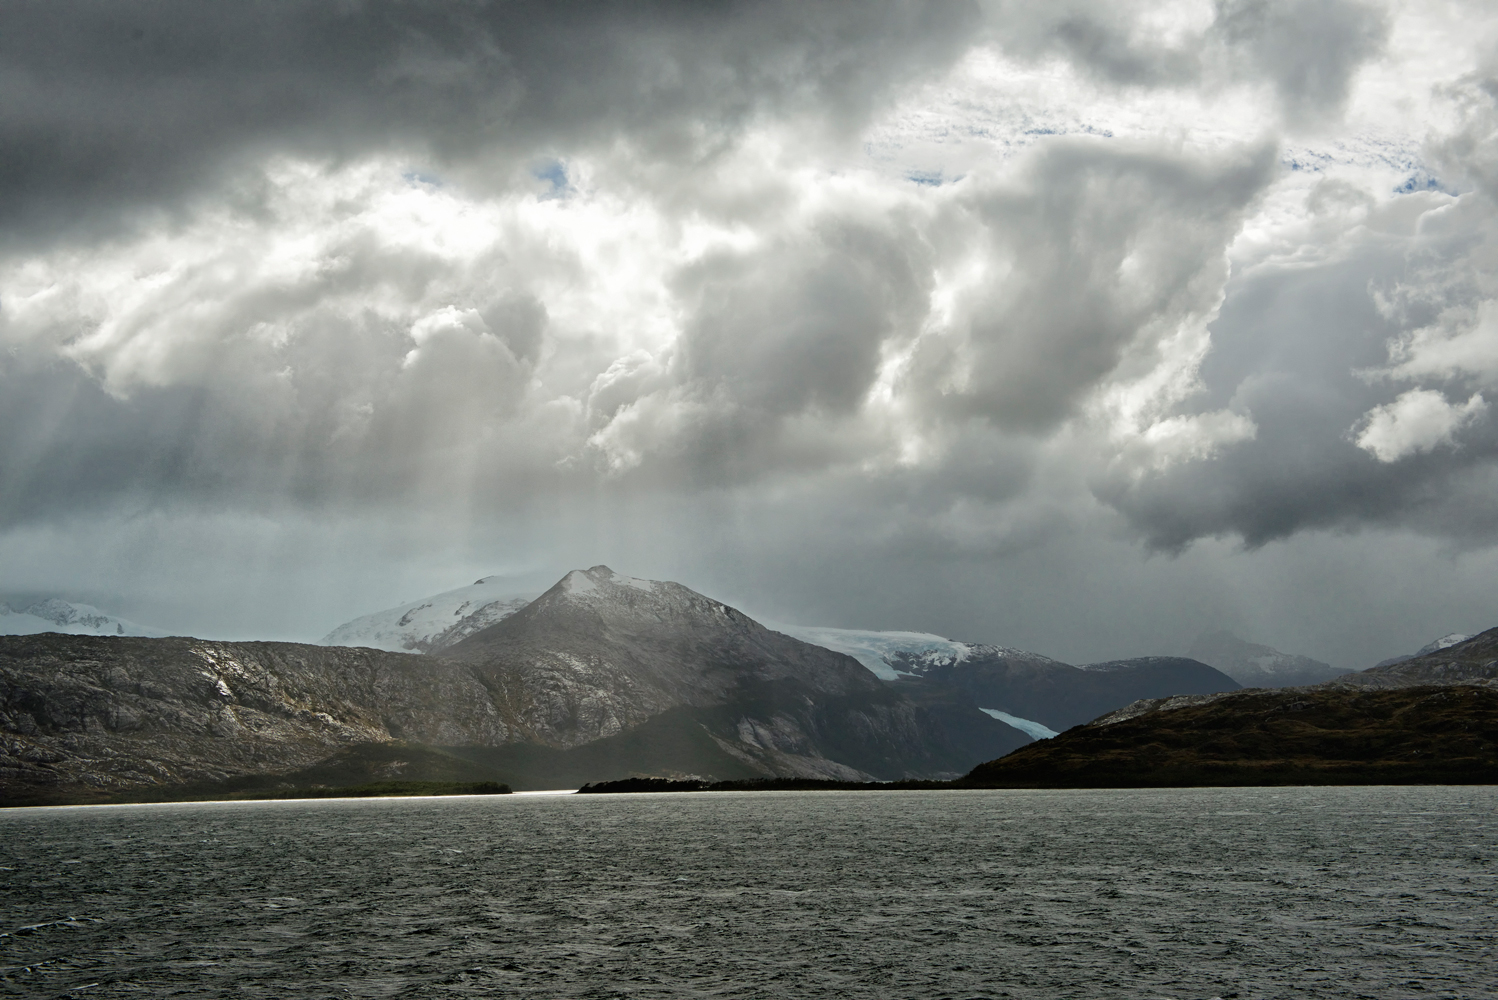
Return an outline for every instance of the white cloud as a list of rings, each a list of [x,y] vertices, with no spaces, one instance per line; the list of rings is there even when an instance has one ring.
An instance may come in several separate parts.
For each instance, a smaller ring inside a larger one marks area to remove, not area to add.
[[[1356,434],[1356,444],[1382,462],[1391,463],[1406,457],[1453,443],[1457,433],[1486,413],[1487,403],[1480,394],[1474,394],[1465,403],[1454,405],[1439,391],[1416,389],[1401,394],[1395,401],[1369,411]]]

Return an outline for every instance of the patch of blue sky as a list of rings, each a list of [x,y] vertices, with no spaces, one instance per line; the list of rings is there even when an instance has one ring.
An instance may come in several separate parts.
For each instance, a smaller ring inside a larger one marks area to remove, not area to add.
[[[544,162],[532,168],[531,173],[537,179],[549,183],[551,189],[541,195],[543,200],[566,197],[572,190],[572,186],[566,170],[566,166],[561,160],[553,159]]]
[[[441,187],[443,183],[440,177],[436,175],[416,170],[412,170],[402,173],[402,179],[412,186],[422,185],[436,187]]]
[[[1424,171],[1416,171],[1406,178],[1403,183],[1393,189],[1396,194],[1408,194],[1425,191],[1439,191],[1452,194],[1442,183],[1440,179]]]

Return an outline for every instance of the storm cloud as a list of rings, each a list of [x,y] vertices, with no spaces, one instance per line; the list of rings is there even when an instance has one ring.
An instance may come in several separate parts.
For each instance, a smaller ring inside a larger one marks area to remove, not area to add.
[[[1428,11],[1347,0],[968,4],[123,4],[20,3],[8,11],[0,65],[0,589],[81,597],[151,592],[157,614],[247,551],[305,553],[318,533],[344,540],[297,567],[268,554],[246,589],[274,588],[304,611],[183,612],[182,627],[314,635],[364,607],[517,565],[539,574],[624,557],[627,571],[714,585],[785,618],[788,593],[828,623],[936,628],[1101,657],[1158,651],[1229,619],[1260,621],[1228,600],[1187,612],[1162,594],[1119,649],[1083,606],[1113,592],[1073,585],[1087,538],[1118,589],[1144,579],[1258,572],[1293,538],[1357,538],[1374,553],[1429,543],[1420,573],[1439,574],[1450,554],[1494,545],[1498,390],[1498,91],[1482,5]],[[1056,603],[1022,620],[951,590],[1000,584],[1021,567]],[[1267,617],[1337,663],[1357,613],[1319,635]],[[159,579],[131,584],[126,567],[149,537]],[[885,567],[881,590],[827,582]]]

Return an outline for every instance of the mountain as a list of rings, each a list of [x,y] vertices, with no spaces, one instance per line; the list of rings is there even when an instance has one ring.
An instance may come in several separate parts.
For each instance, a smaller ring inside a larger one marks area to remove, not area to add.
[[[668,710],[677,710],[682,724],[707,731],[725,752],[769,773],[828,777],[828,762],[883,778],[946,770],[985,741],[1006,740],[1018,746],[1026,736],[966,705],[917,704],[888,688],[851,657],[773,631],[733,609],[675,583],[640,580],[597,566],[570,574],[522,610],[440,653],[439,658],[468,665],[496,695],[496,701],[534,741],[570,747],[618,734]]]
[[[1193,644],[1187,655],[1191,658],[1214,667],[1246,687],[1287,687],[1319,683],[1348,672],[1303,656],[1283,653],[1268,646],[1247,642],[1226,631],[1203,633]]]
[[[1435,684],[1481,685],[1498,687],[1498,629],[1491,629],[1474,636],[1469,636],[1450,643],[1444,642],[1449,636],[1428,645],[1424,654],[1339,677],[1332,683],[1345,686],[1393,688]]]
[[[902,694],[933,712],[948,713],[973,707],[1037,740],[1142,698],[1236,689],[1237,683],[1217,670],[1187,659],[1154,657],[1077,667],[1021,650],[958,641],[923,632],[860,630],[776,624],[769,631],[854,658],[875,677],[895,684]],[[332,631],[322,643],[440,653],[516,613],[530,601],[504,592],[500,577],[489,577],[472,585],[354,620]],[[619,636],[597,622],[578,621],[562,626],[561,631],[579,635],[593,633],[609,644]],[[589,570],[573,577],[576,587],[593,586]],[[645,692],[634,692],[646,706],[664,703]],[[632,599],[637,603],[647,581],[634,581]],[[708,636],[698,655],[718,640]],[[505,633],[501,642],[512,645],[517,637]],[[577,689],[585,691],[597,687],[586,680]],[[549,636],[541,645],[561,649]],[[661,584],[663,595],[676,585]],[[632,676],[638,673],[637,665],[625,671]],[[543,655],[534,663],[554,662]]]
[[[827,627],[774,624],[773,629],[803,641],[852,656],[878,677],[887,681],[893,681],[910,675],[901,670],[903,654],[940,653],[960,660],[966,657],[971,645],[927,633],[900,631],[853,630]]]
[[[281,643],[224,643],[185,638],[94,637],[47,634],[0,638],[0,800],[176,785],[308,767],[350,745],[388,741],[401,733],[431,743],[465,743],[503,738],[485,707],[483,687],[460,673],[415,655]]]
[[[492,576],[477,580],[474,584],[352,620],[337,627],[319,642],[323,645],[365,647],[400,652],[436,652],[500,621],[524,607],[536,595],[514,593],[504,577]]]
[[[974,770],[962,782],[993,787],[1082,787],[1188,785],[1372,783],[1498,783],[1498,628],[1421,656],[1306,687],[1198,694],[1137,702],[1042,743],[1031,744]]]
[[[303,644],[52,635],[0,637],[0,801],[70,801],[212,789],[272,788],[319,774],[357,774],[361,780],[496,780],[517,788],[562,787],[637,775],[724,777],[789,776],[852,779],[952,776],[1028,741],[1028,736],[964,702],[935,697],[917,701],[886,686],[850,657],[773,632],[735,610],[677,584],[632,579],[600,566],[568,575],[525,608],[434,655]]]
[[[48,632],[82,635],[165,636],[167,632],[134,623],[109,614],[93,606],[68,602],[56,598],[29,604],[25,609],[17,610],[0,603],[0,635],[24,635]]]
[[[1328,686],[1285,690],[1251,689],[1177,708],[1079,727],[1050,740],[1036,742],[977,768],[960,783],[988,787],[1150,787],[1200,785],[1498,783],[1498,689],[1466,685],[1365,689]]]
[[[780,630],[807,641],[852,655],[878,676],[919,701],[942,691],[951,699],[972,701],[984,712],[1040,740],[1142,698],[1235,690],[1241,685],[1218,670],[1187,658],[1151,657],[1075,666],[1035,653],[995,645],[959,642],[928,633],[867,631],[801,626],[777,626]]]
[[[960,657],[937,651],[893,655],[894,666],[906,677],[895,686],[901,690],[938,688],[960,692],[986,711],[992,710],[1060,732],[1142,698],[1238,690],[1238,682],[1203,663],[1176,657],[1149,657],[1078,666],[1066,664],[1037,654],[994,646],[970,645]]]
[[[1471,633],[1449,633],[1425,645],[1414,653],[1389,658],[1375,664],[1375,668],[1387,666],[1443,650],[1474,637]]]

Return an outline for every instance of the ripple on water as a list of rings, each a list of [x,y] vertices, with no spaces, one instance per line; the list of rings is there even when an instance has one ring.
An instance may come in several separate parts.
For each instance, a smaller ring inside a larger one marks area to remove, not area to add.
[[[1055,791],[755,793],[188,804],[0,811],[0,995],[106,997],[189,996],[906,997],[1495,997],[1495,789],[1484,787]]]

